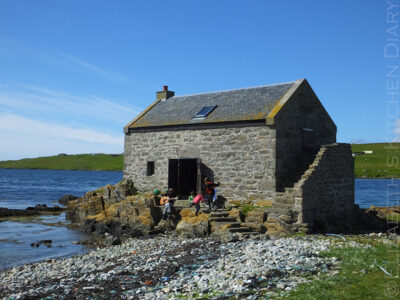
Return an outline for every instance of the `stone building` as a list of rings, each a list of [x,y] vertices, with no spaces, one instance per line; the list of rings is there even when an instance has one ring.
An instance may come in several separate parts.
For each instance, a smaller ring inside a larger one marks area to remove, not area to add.
[[[157,188],[173,187],[177,193],[183,197],[193,190],[198,192],[202,191],[202,183],[205,176],[222,183],[218,189],[219,195],[229,201],[258,204],[268,201],[275,203],[270,212],[288,223],[320,223],[352,210],[354,199],[353,159],[349,145],[336,144],[336,126],[305,78],[293,82],[184,96],[177,96],[165,86],[164,90],[156,93],[156,100],[125,127],[124,178],[131,178],[139,190],[148,191]]]

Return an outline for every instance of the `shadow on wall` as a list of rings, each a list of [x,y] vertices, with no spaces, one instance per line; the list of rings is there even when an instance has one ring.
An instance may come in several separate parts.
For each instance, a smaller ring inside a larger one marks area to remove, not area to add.
[[[284,192],[287,187],[289,188],[294,186],[295,183],[300,180],[302,175],[309,169],[310,164],[312,164],[321,146],[315,146],[311,149],[308,149],[308,151],[304,151],[301,155],[296,156],[296,163],[291,165],[290,170],[286,170],[281,171],[277,170],[276,173],[276,192]]]
[[[205,186],[204,185],[204,178],[207,177],[211,180],[214,181],[214,171],[207,166],[203,163],[202,162],[200,166],[201,178],[201,191],[204,191]]]

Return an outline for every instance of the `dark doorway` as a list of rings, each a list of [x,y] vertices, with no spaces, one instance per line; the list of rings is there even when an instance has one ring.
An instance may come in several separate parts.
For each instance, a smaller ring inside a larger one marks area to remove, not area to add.
[[[198,159],[184,158],[186,159],[169,159],[168,186],[173,188],[176,194],[180,196],[180,198],[184,198],[188,197],[191,191],[197,191],[198,183],[198,178],[199,168],[200,164]]]

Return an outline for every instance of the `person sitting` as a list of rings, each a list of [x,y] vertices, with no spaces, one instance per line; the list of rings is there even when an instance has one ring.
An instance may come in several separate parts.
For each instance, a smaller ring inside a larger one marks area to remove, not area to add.
[[[173,188],[169,188],[163,196],[162,194],[160,201],[160,205],[164,205],[168,202],[170,198],[174,198],[174,192]]]
[[[162,219],[165,220],[168,218],[170,218],[172,209],[173,209],[174,201],[175,199],[174,198],[170,198],[166,204],[165,205],[164,212],[163,210],[163,215]]]
[[[164,220],[170,217],[173,207],[175,199],[174,196],[174,190],[171,188],[168,189],[168,194],[161,197],[160,204],[165,206],[163,213],[163,217],[162,217]]]

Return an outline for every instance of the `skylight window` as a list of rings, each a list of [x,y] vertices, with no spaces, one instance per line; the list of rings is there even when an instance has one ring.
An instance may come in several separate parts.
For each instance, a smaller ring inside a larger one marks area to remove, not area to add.
[[[195,118],[204,118],[214,110],[217,106],[218,105],[213,105],[211,106],[206,106],[201,109],[194,117]]]

